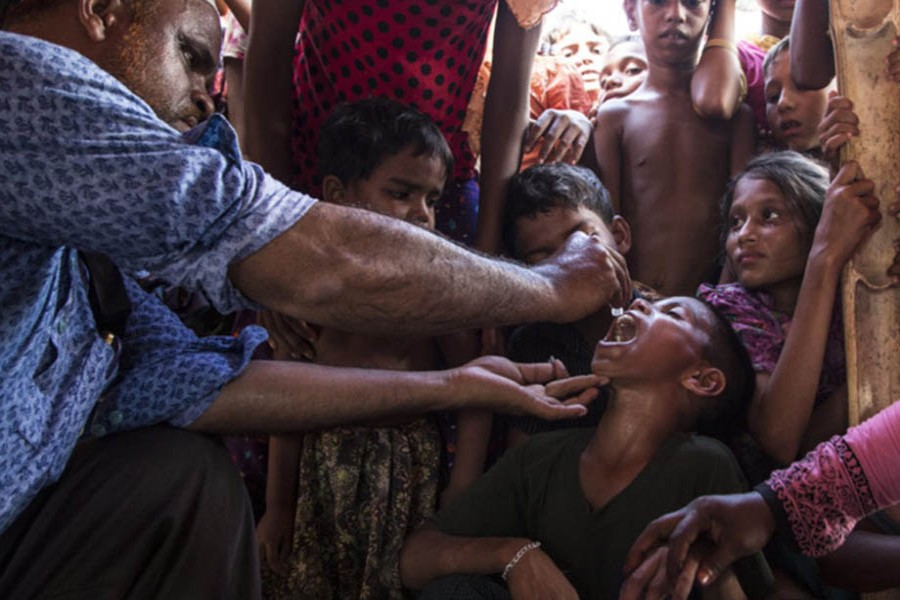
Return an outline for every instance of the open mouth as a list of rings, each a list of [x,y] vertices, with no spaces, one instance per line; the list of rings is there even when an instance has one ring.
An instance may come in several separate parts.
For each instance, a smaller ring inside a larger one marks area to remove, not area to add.
[[[621,343],[626,343],[631,341],[636,337],[637,331],[637,323],[634,317],[628,313],[624,314],[616,318],[611,325],[609,331],[604,339],[608,342]]]
[[[686,35],[680,31],[676,30],[670,30],[661,34],[659,38],[672,40],[677,41],[682,41],[687,39]]]
[[[795,131],[799,130],[802,124],[798,121],[794,120],[789,120],[781,123],[780,129],[784,132],[788,132]]]

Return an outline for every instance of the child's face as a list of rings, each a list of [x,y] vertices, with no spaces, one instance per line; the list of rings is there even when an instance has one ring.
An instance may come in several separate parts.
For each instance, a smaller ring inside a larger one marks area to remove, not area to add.
[[[555,207],[548,211],[519,218],[515,224],[515,249],[516,257],[527,264],[534,264],[550,256],[563,246],[570,235],[576,231],[581,231],[589,235],[596,235],[606,244],[617,248],[615,237],[601,217],[586,207],[581,206],[576,209],[565,207]]]
[[[794,219],[791,211],[778,187],[769,180],[744,177],[736,185],[727,223],[726,254],[739,283],[748,289],[766,289],[773,292],[777,286],[796,285],[802,280],[810,244]]]
[[[777,21],[781,22],[790,23],[792,19],[796,0],[758,0],[758,4],[761,12],[765,15]]]
[[[774,141],[780,146],[802,152],[811,150],[819,146],[817,129],[825,113],[829,88],[804,91],[797,89],[791,78],[789,51],[784,51],[777,55],[772,62],[765,81],[766,113]]]
[[[710,0],[624,0],[624,5],[632,30],[639,30],[648,55],[652,52],[662,60],[681,61],[691,57],[695,57],[703,37],[710,14]]]
[[[435,224],[435,205],[442,194],[447,174],[444,163],[436,156],[425,154],[414,156],[412,148],[406,148],[398,154],[388,157],[374,170],[369,178],[355,181],[343,187],[343,195],[338,201],[342,204],[360,207],[403,220],[411,224],[421,226],[433,231]]]
[[[606,37],[596,34],[588,24],[584,23],[573,24],[571,29],[557,42],[558,49],[556,53],[564,58],[578,70],[582,78],[586,90],[590,91],[599,89],[599,66],[609,47],[609,42]]]
[[[709,308],[697,299],[689,297],[671,297],[652,303],[640,299],[633,302],[625,313],[614,319],[605,337],[597,343],[592,363],[592,373],[621,381],[630,379],[642,381],[673,378],[679,379],[686,369],[703,362],[704,350],[710,342],[710,333],[715,325],[715,317]]]
[[[647,77],[647,60],[641,44],[628,42],[619,44],[609,51],[600,72],[600,94],[598,99],[600,104],[612,99],[625,97],[634,92]]]

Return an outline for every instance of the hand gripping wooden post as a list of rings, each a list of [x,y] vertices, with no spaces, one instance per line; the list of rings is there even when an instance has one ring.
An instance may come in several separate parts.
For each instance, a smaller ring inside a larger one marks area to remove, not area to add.
[[[848,377],[850,425],[866,419],[894,401],[900,400],[900,289],[890,287],[886,271],[895,254],[892,243],[900,234],[897,220],[887,215],[886,208],[897,197],[894,189],[900,182],[900,85],[885,77],[885,58],[893,49],[892,41],[900,32],[900,0],[831,0],[831,32],[834,45],[839,92],[853,101],[855,110],[860,120],[860,135],[842,149],[842,160],[857,160],[868,178],[876,182],[883,214],[882,225],[860,248],[844,270],[843,304]],[[900,590],[865,596],[869,598],[900,598]]]

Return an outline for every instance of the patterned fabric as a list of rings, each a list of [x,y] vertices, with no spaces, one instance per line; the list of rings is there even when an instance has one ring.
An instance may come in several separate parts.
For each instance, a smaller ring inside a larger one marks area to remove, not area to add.
[[[289,576],[281,577],[264,567],[264,597],[269,598],[344,598],[379,600],[406,597],[399,576],[399,555],[404,539],[434,513],[437,494],[437,477],[440,445],[436,428],[428,419],[419,419],[401,426],[373,428],[339,428],[304,435],[300,461],[298,498]]]
[[[895,402],[861,424],[851,428],[844,436],[836,437],[819,445],[802,460],[781,471],[774,472],[768,481],[756,488],[770,504],[785,533],[792,534],[803,553],[815,556],[827,554],[840,546],[858,521],[872,512],[900,503],[900,412],[900,402]]]
[[[754,44],[742,40],[737,42],[738,55],[741,66],[747,82],[747,95],[744,101],[753,111],[754,119],[758,132],[765,132],[769,130],[768,120],[766,114],[765,87],[764,76],[762,66],[766,53]]]
[[[372,96],[385,95],[413,105],[433,119],[447,138],[456,161],[454,178],[465,180],[473,178],[475,158],[461,125],[466,117],[468,103],[485,53],[489,26],[498,0],[451,1],[413,0],[394,2],[367,0],[346,0],[338,4],[321,0],[306,1],[300,24],[294,67],[293,129],[292,133],[296,186],[315,195],[319,187],[315,180],[317,132],[325,118],[338,103]],[[518,14],[529,22],[549,8],[535,12],[520,10]]]
[[[783,348],[790,321],[790,316],[776,309],[770,296],[764,292],[747,290],[738,283],[713,286],[702,284],[698,290],[698,297],[719,309],[729,320],[750,354],[755,371],[769,373],[773,371]],[[840,305],[836,304],[830,326],[820,380],[816,395],[816,404],[820,403],[846,382],[846,366],[844,354],[842,317]]]
[[[775,494],[785,510],[795,541],[803,553],[812,556],[821,556],[829,553],[839,547],[861,518],[877,509],[868,481],[853,450],[844,439],[837,436],[820,445],[803,459],[780,471],[773,472],[766,484]]]
[[[244,60],[249,40],[249,35],[244,30],[231,11],[222,17],[223,31],[222,54],[222,58],[231,58],[242,61]]]
[[[224,384],[241,372],[253,347],[265,337],[256,329],[236,339],[199,340],[128,277],[151,271],[171,283],[203,292],[222,313],[251,304],[228,282],[227,265],[254,252],[299,219],[313,202],[268,178],[259,167],[241,161],[233,131],[220,116],[183,136],[156,118],[149,106],[89,60],[72,51],[28,37],[0,32],[0,247],[0,271],[6,284],[0,291],[0,415],[0,530],[4,529],[40,489],[58,478],[74,445],[85,427],[98,435],[160,422],[184,425],[196,418]],[[85,277],[76,249],[106,253],[123,271],[134,308],[126,328],[118,377],[107,387],[116,371],[115,353],[97,334],[88,298]]]

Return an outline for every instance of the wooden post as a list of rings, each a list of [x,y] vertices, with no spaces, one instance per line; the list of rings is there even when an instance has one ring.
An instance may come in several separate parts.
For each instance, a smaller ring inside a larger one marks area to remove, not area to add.
[[[839,93],[851,99],[860,120],[860,137],[852,140],[842,152],[842,160],[858,160],[868,178],[876,182],[883,215],[882,226],[858,251],[844,271],[843,302],[847,363],[850,425],[868,418],[892,402],[900,399],[900,288],[888,288],[887,267],[895,256],[892,242],[900,233],[897,221],[886,214],[886,207],[897,197],[894,189],[900,182],[900,85],[885,78],[885,58],[893,48],[892,43],[900,25],[900,0],[831,0],[831,20]],[[899,590],[866,595],[866,598],[900,599]]]

